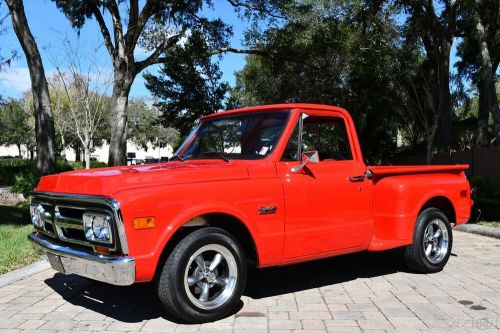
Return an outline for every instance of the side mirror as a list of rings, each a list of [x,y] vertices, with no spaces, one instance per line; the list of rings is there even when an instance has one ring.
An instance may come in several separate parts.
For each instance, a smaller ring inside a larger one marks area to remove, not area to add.
[[[292,168],[291,171],[292,173],[296,173],[303,169],[309,162],[313,163],[317,163],[320,161],[318,152],[315,150],[309,150],[311,151],[306,151],[302,152],[302,163]]]

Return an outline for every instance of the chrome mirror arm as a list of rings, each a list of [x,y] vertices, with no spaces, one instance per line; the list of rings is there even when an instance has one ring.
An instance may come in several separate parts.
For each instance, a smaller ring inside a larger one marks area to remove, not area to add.
[[[317,163],[320,161],[318,152],[315,150],[312,150],[308,151],[304,151],[302,154],[302,162],[298,165],[292,168],[291,171],[292,173],[296,173],[303,169],[309,162],[313,163]]]
[[[294,173],[296,173],[303,169],[309,161],[309,159],[305,159],[307,160],[304,160],[298,165],[292,168],[291,167],[291,172]]]

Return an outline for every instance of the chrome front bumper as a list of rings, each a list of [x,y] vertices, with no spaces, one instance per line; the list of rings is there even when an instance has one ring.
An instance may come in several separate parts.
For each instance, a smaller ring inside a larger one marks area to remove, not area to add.
[[[135,261],[133,257],[117,257],[101,255],[90,253],[54,243],[42,235],[35,232],[28,236],[34,247],[39,253],[46,254],[49,261],[53,269],[66,274],[74,274],[115,285],[125,286],[133,284],[135,280]]]

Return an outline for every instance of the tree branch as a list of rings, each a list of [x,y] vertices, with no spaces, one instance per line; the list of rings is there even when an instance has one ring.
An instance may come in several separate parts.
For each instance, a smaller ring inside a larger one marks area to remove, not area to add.
[[[129,32],[137,28],[138,19],[139,15],[139,9],[138,0],[131,0],[130,2],[129,15],[129,21],[127,29],[127,34],[126,32],[125,39],[128,45],[130,45],[128,40],[130,37]]]
[[[266,56],[270,55],[266,52],[261,50],[253,49],[240,49],[229,47],[222,47],[224,48],[220,48],[209,51],[209,55],[214,55],[226,53],[247,54],[254,55]]]
[[[255,55],[264,56],[268,56],[270,55],[266,52],[260,50],[246,49],[238,49],[229,47],[225,47],[223,48],[215,49],[208,52],[208,55],[213,56],[211,55],[216,55],[226,53],[244,54]],[[160,57],[153,63],[160,64],[165,63],[168,61],[168,57]]]
[[[102,32],[102,34],[104,38],[105,45],[111,57],[114,58],[115,49],[112,41],[111,36],[101,13],[99,10],[98,5],[95,0],[93,0],[92,10],[95,17],[99,25]]]
[[[285,19],[287,17],[276,14],[275,14],[268,10],[261,8],[256,7],[258,6],[253,6],[247,3],[239,1],[240,0],[226,0],[230,3],[229,4],[236,8],[241,7],[267,15],[274,18]]]
[[[147,22],[154,12],[155,6],[156,8],[160,1],[164,0],[148,0],[144,6],[142,10],[136,19],[134,19],[135,23],[133,25],[129,24],[125,38],[128,48],[135,47],[137,41]],[[131,0],[131,11],[136,5],[137,0]],[[134,9],[138,11],[138,8]]]
[[[182,35],[176,34],[178,35],[171,36],[160,45],[156,48],[154,52],[144,60],[135,63],[135,68],[137,69],[137,73],[141,72],[142,70],[151,65],[156,63],[160,63],[159,61],[161,53],[165,52],[168,49],[176,44],[179,40],[181,36]]]
[[[104,6],[108,9],[110,13],[112,18],[114,31],[115,45],[122,42],[123,34],[123,29],[119,9],[115,0],[109,0],[104,2]]]

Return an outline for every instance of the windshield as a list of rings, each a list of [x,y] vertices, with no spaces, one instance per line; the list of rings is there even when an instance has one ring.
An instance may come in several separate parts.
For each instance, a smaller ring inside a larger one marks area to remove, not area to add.
[[[220,117],[203,121],[199,125],[195,132],[187,139],[181,155],[182,159],[209,158],[236,159],[260,159],[269,155],[274,149],[280,138],[289,116],[289,112],[275,112],[263,112],[224,117]]]

